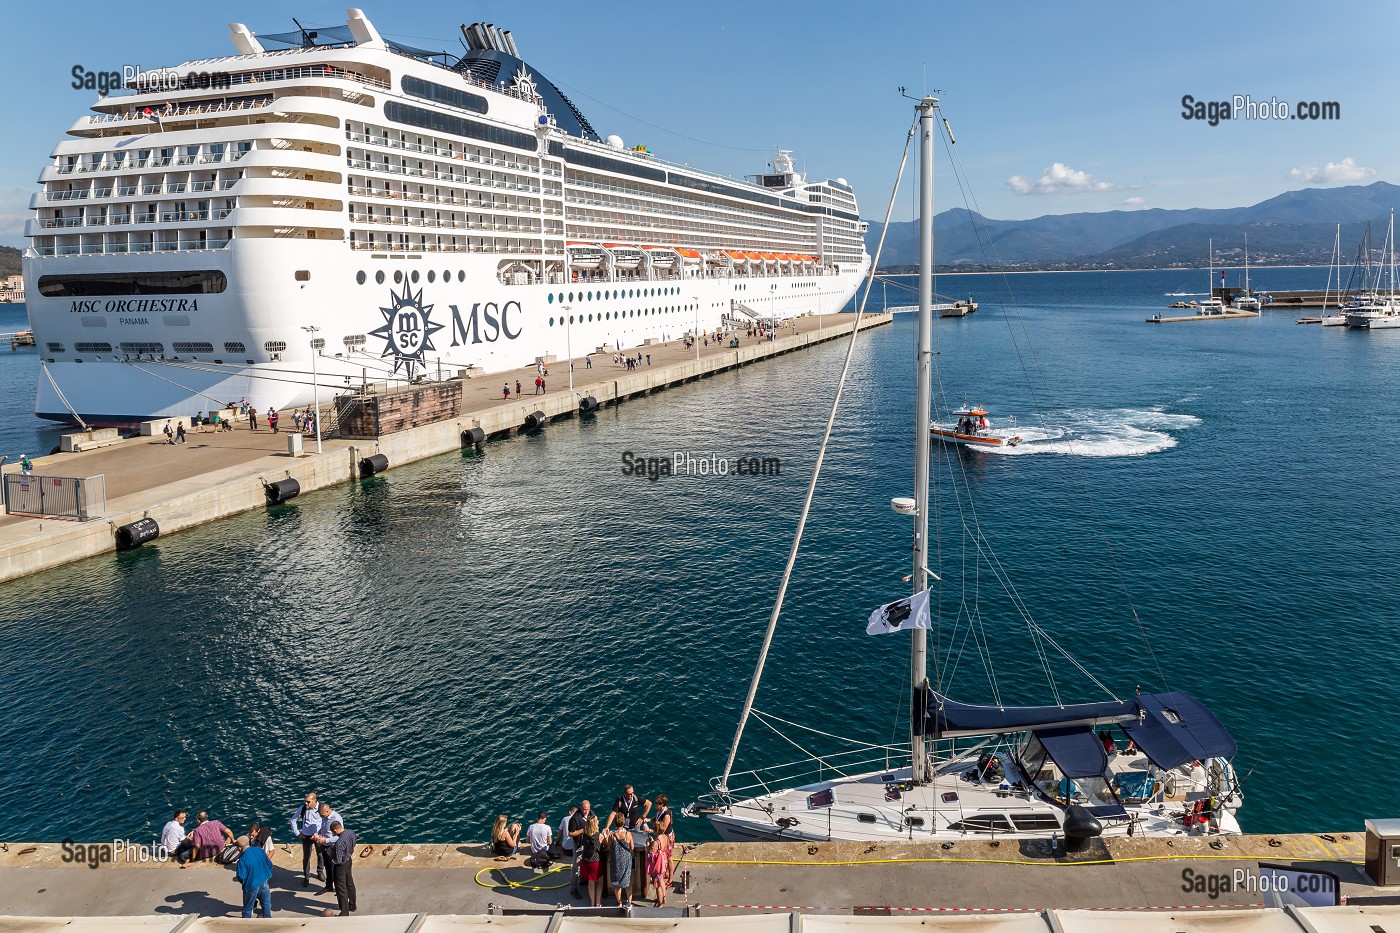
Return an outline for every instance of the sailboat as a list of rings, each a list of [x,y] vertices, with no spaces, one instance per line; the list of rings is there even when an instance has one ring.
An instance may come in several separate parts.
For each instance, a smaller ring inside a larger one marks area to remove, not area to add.
[[[1196,315],[1219,315],[1224,314],[1225,308],[1222,301],[1215,293],[1213,259],[1213,240],[1208,240],[1208,289],[1206,299],[1199,303],[1196,310]],[[1224,274],[1222,269],[1222,279]]]
[[[1321,326],[1344,326],[1346,322],[1346,314],[1342,312],[1340,270],[1340,224],[1337,223],[1334,244],[1333,266],[1329,269],[1329,278],[1323,301],[1322,313],[1320,320]],[[1338,288],[1338,294],[1335,306],[1337,310],[1332,313],[1328,313],[1329,302],[1334,269]]]
[[[1384,297],[1377,294],[1378,290],[1369,287],[1373,280],[1368,275],[1368,288],[1367,292],[1344,306],[1347,328],[1374,330],[1400,328],[1400,298],[1396,294],[1396,268],[1394,214],[1392,209],[1386,241],[1381,252],[1383,256],[1389,254],[1389,295]],[[1368,269],[1370,264],[1370,256],[1368,248]]]
[[[1249,283],[1249,265],[1248,242],[1247,234],[1245,234],[1244,245],[1244,279],[1243,292],[1233,300],[1233,308],[1240,311],[1245,311],[1258,313],[1261,309],[1261,303],[1258,298],[1253,295]]]
[[[689,816],[707,818],[720,837],[729,841],[950,840],[966,838],[1062,838],[1080,846],[1097,836],[1240,833],[1235,813],[1243,800],[1231,761],[1237,745],[1226,728],[1198,699],[1179,691],[1135,695],[1087,703],[1054,703],[1039,706],[979,705],[956,701],[928,681],[930,606],[938,603],[941,580],[927,565],[935,551],[929,541],[931,444],[927,428],[932,399],[933,132],[938,98],[926,97],[917,102],[921,185],[917,376],[914,426],[914,496],[893,498],[891,508],[913,520],[911,595],[877,608],[866,629],[880,639],[908,631],[910,638],[911,676],[907,743],[884,745],[853,740],[855,748],[757,771],[733,770],[745,726],[751,715],[772,728],[797,725],[753,707],[827,446],[824,439],[765,639],[722,775],[711,781],[711,790],[682,811]],[[1047,633],[1035,626],[1042,647],[1060,648]],[[839,383],[828,426],[828,440],[841,395]]]

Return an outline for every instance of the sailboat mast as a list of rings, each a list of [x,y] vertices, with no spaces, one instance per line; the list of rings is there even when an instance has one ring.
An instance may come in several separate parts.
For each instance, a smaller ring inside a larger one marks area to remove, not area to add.
[[[1250,295],[1249,278],[1248,241],[1246,232],[1244,239],[1244,293],[1247,298]]]
[[[931,408],[932,346],[934,178],[933,157],[934,114],[938,107],[938,98],[926,97],[918,103],[920,143],[920,185],[917,376],[915,416],[915,489],[916,511],[914,526],[912,589],[915,594],[927,589],[930,459],[931,441],[929,431]],[[927,680],[927,633],[918,627],[911,629],[911,745],[913,782],[922,783],[928,779],[928,764],[923,723],[914,721],[922,714],[918,697]]]

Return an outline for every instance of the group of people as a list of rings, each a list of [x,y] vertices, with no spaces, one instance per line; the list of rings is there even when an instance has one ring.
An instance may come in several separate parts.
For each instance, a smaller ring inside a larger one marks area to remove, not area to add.
[[[523,834],[529,849],[525,864],[543,872],[557,856],[572,862],[571,895],[576,899],[587,897],[591,907],[601,907],[605,885],[610,888],[619,907],[626,913],[631,913],[634,857],[638,845],[645,845],[645,872],[655,888],[657,908],[664,906],[671,883],[673,849],[675,844],[674,815],[665,794],[657,796],[655,803],[636,794],[632,785],[626,785],[602,824],[586,798],[570,810],[559,824],[557,841],[546,810],[538,812],[536,820]],[[510,824],[505,813],[497,816],[492,832],[491,850],[499,861],[514,856],[521,845],[521,824]]]
[[[224,416],[217,410],[210,410],[207,414],[201,411],[190,419],[190,427],[194,432],[203,433],[206,427],[211,427],[216,431],[234,431],[233,418]],[[316,435],[318,426],[318,412],[311,406],[292,411],[292,419],[297,432],[307,435]],[[187,430],[183,419],[176,420],[174,424],[169,418],[162,429],[166,443],[173,446],[186,444]],[[250,430],[256,432],[258,428],[258,412],[245,397],[237,404],[230,403],[226,408],[247,418]],[[274,434],[279,433],[280,413],[270,405],[265,416],[267,425]]]
[[[651,366],[651,355],[647,354],[643,355],[640,351],[635,357],[618,353],[613,353],[613,359],[614,365],[624,366],[628,371],[640,368],[644,359],[647,366]]]
[[[160,842],[165,852],[184,870],[192,860],[213,860],[225,864],[236,863],[235,874],[243,893],[242,917],[252,918],[258,910],[263,918],[271,916],[271,882],[273,875],[271,856],[275,850],[270,827],[258,821],[253,822],[245,835],[235,837],[225,824],[202,811],[196,813],[196,827],[186,834],[187,811],[177,810],[163,828]],[[315,878],[326,883],[321,893],[335,892],[340,916],[348,916],[357,910],[353,865],[356,835],[328,803],[318,801],[316,793],[310,793],[292,814],[290,824],[294,837],[301,843],[303,887],[312,886],[311,860],[314,851],[316,864]]]

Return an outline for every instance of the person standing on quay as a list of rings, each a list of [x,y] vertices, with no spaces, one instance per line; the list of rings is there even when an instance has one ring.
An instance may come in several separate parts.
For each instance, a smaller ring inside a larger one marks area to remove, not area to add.
[[[631,897],[633,858],[633,841],[631,831],[623,826],[604,835],[609,855],[609,881],[622,912],[626,915],[630,915],[632,906]]]
[[[321,893],[333,892],[336,873],[336,866],[332,858],[332,850],[339,836],[334,827],[343,824],[341,816],[324,801],[319,804],[319,828],[312,838],[321,848],[321,857],[324,863],[326,872],[326,885]]]
[[[166,444],[173,446],[175,444],[174,435],[170,420],[166,420],[163,430],[164,437],[166,438]]]
[[[310,887],[310,863],[313,847],[316,855],[316,878],[324,881],[324,863],[322,851],[315,843],[313,838],[320,827],[317,796],[314,792],[307,794],[302,805],[295,810],[291,818],[290,823],[294,836],[300,841],[302,849],[303,877],[303,887]]]
[[[600,838],[597,816],[590,813],[586,821],[582,832],[576,842],[578,877],[587,887],[590,907],[601,907],[603,884],[600,859],[602,842]]]
[[[186,432],[183,420],[177,421],[176,433],[176,437],[178,444],[183,445],[187,444],[186,437]]]
[[[331,829],[337,836],[330,853],[334,865],[335,891],[341,917],[357,911],[356,888],[353,876],[353,862],[356,836],[353,831],[345,828],[341,822],[337,820],[331,824]]]
[[[519,379],[517,379],[515,385],[515,394],[517,398],[521,396],[522,392],[522,385]]]
[[[640,798],[635,792],[633,785],[629,784],[624,787],[623,794],[615,801],[612,811],[609,816],[605,829],[611,829],[614,823],[622,827],[630,829],[635,826],[640,819],[645,819],[653,806],[650,800]]]
[[[273,434],[279,433],[278,424],[279,418],[279,414],[274,408],[270,406],[267,415],[267,422]]]
[[[273,873],[272,864],[266,852],[261,848],[251,845],[248,836],[239,836],[236,841],[240,854],[234,876],[242,886],[243,894],[242,918],[253,918],[255,906],[261,905],[262,917],[266,919],[271,917],[270,883]]]
[[[582,896],[579,885],[581,879],[580,868],[581,853],[580,844],[586,832],[589,820],[594,818],[591,809],[590,800],[581,800],[579,807],[574,810],[562,828],[561,836],[565,842],[566,852],[571,850],[573,857],[571,896],[581,900]],[[596,841],[593,851],[595,864],[597,852]]]
[[[258,431],[257,424],[257,412],[255,408],[249,405],[247,409],[247,413],[251,431],[254,432]]]

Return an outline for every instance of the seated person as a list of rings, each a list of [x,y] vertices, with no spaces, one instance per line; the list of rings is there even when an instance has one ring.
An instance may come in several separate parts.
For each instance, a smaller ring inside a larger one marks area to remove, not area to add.
[[[530,848],[530,853],[526,863],[537,868],[547,868],[551,862],[550,849],[552,842],[552,830],[548,823],[547,811],[540,811],[537,816],[537,821],[530,826],[526,833]]]
[[[507,825],[507,818],[505,814],[500,814],[496,819],[492,832],[491,846],[493,854],[499,858],[509,857],[514,855],[519,845],[520,823],[514,823]]]

